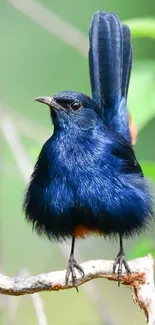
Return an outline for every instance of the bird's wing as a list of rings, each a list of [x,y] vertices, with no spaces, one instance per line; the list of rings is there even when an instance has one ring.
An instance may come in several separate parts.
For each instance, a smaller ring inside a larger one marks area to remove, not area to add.
[[[143,173],[140,165],[137,160],[133,149],[131,145],[122,137],[117,134],[117,142],[116,140],[116,136],[113,140],[113,143],[111,151],[112,155],[118,158],[119,160],[119,164],[121,168],[121,172],[123,172],[127,174],[130,173],[134,173],[139,174],[143,177]]]

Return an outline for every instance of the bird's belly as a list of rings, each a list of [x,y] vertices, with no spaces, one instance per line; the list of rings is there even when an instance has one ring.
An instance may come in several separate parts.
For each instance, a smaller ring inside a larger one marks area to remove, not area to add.
[[[77,237],[82,238],[83,238],[90,235],[101,235],[100,231],[97,229],[93,229],[80,225],[76,227],[75,228],[73,232],[73,236],[77,238]]]
[[[47,178],[46,182],[39,178],[37,173],[31,182],[25,206],[25,209],[28,220],[31,220],[40,234],[45,233],[49,238],[64,239],[73,236],[82,238],[93,234],[100,235],[116,235],[120,233],[126,236],[132,236],[135,232],[139,232],[147,221],[150,210],[150,203],[149,196],[145,187],[145,183],[134,175],[134,180],[129,174],[121,177],[115,173],[111,173],[107,170],[103,174],[103,170],[92,169],[88,168],[84,170],[78,168],[73,170],[66,175],[62,174]]]

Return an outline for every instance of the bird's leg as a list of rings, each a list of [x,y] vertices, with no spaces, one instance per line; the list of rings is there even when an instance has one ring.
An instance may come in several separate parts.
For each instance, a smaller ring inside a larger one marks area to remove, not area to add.
[[[76,288],[76,289],[78,293],[78,290],[76,278],[76,274],[75,269],[76,269],[80,272],[82,276],[84,276],[84,272],[82,268],[76,261],[74,258],[74,251],[75,241],[75,237],[72,238],[71,250],[70,257],[68,261],[68,265],[66,273],[66,284],[68,284],[69,280],[69,278],[70,274],[71,274],[73,286]]]
[[[120,286],[121,279],[122,275],[122,266],[124,265],[125,268],[127,273],[131,273],[131,271],[127,262],[125,258],[125,254],[124,252],[122,236],[120,234],[120,250],[117,256],[113,265],[113,273],[115,273],[117,265],[118,265],[118,286]]]

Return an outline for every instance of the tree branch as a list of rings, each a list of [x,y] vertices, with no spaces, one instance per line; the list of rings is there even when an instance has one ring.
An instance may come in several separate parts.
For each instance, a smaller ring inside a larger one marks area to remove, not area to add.
[[[140,308],[144,310],[146,318],[148,324],[151,325],[155,324],[155,292],[153,271],[154,263],[153,259],[151,255],[145,257],[136,259],[129,262],[129,265],[132,271],[131,275],[126,274],[123,268],[122,280],[122,284],[126,285],[131,287],[134,301],[139,304]],[[73,287],[71,280],[66,286],[65,280],[66,270],[53,272],[40,274],[35,276],[17,277],[8,277],[4,275],[0,274],[0,292],[1,294],[17,296],[26,294],[30,294],[42,291],[48,291],[66,289]],[[105,278],[109,280],[117,281],[117,274],[112,274],[113,261],[99,260],[89,261],[81,264],[85,274],[83,278],[81,278],[77,271],[77,281],[78,285],[82,285],[84,283],[96,278]]]

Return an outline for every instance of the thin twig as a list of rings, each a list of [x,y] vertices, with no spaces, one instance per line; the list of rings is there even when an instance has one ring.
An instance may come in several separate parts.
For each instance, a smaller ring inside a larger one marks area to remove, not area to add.
[[[49,130],[45,127],[44,127],[40,124],[31,120],[30,118],[24,116],[19,113],[13,108],[9,106],[4,103],[0,102],[0,115],[3,116],[3,114],[7,114],[7,115],[15,125],[19,133],[32,140],[35,140],[38,144],[42,144],[48,139],[52,132],[49,128]]]
[[[49,32],[55,35],[66,43],[74,48],[79,52],[85,56],[87,56],[88,48],[88,40],[84,33],[70,23],[66,21],[65,21],[60,17],[47,8],[42,4],[34,0],[9,0],[10,3],[17,9],[21,12],[23,13],[30,19],[37,23],[43,27]]]
[[[129,262],[130,269],[132,270],[132,274],[126,274],[125,269],[123,269],[122,279],[121,283],[124,285],[130,286],[132,290],[134,302],[138,303],[139,307],[144,311],[146,318],[148,324],[151,325],[155,324],[155,292],[153,271],[154,263],[153,259],[150,255],[145,257],[136,259]],[[73,287],[71,279],[67,285],[65,281],[66,270],[47,273],[41,274],[34,276],[20,277],[8,277],[4,275],[0,274],[0,294],[12,295],[17,296],[27,294],[31,294],[42,291],[56,291],[64,289],[68,289]],[[76,271],[77,279],[77,284],[80,285],[84,284],[84,283],[96,278],[105,278],[113,281],[117,281],[117,274],[112,274],[113,261],[98,260],[94,261],[89,261],[81,264],[85,274],[82,278]]]
[[[32,171],[32,166],[18,137],[18,135],[15,128],[14,129],[14,125],[11,121],[8,116],[3,114],[3,115],[1,118],[1,128],[4,135],[10,147],[11,148],[15,158],[18,166],[21,171],[23,177],[26,183],[29,178]]]

